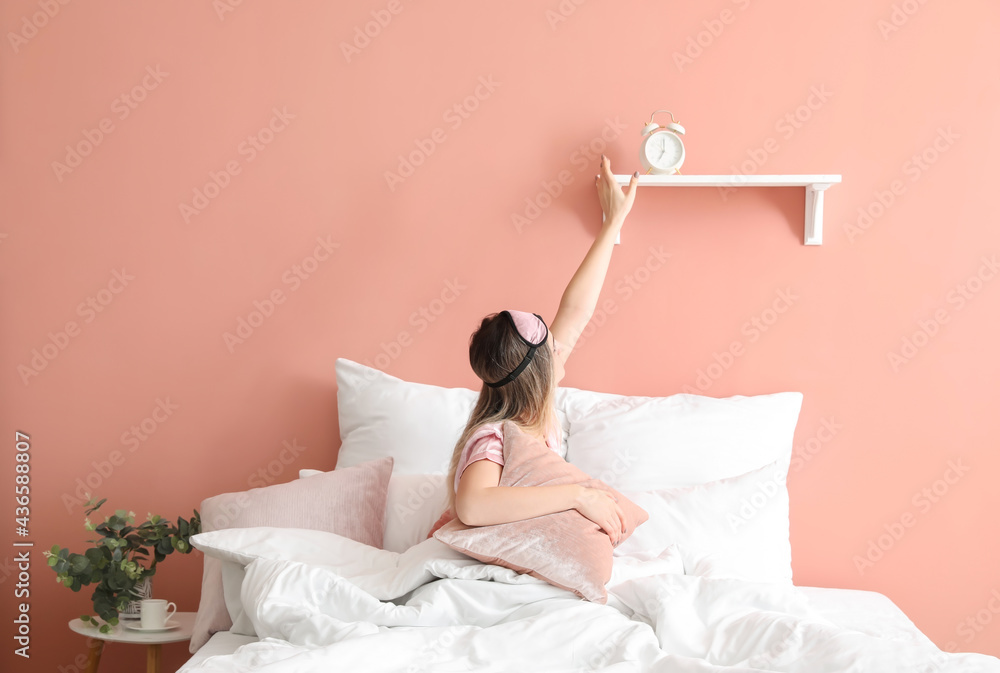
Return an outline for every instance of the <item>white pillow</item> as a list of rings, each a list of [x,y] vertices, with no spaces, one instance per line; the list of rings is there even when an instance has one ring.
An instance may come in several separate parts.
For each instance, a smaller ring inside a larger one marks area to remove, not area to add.
[[[240,596],[245,574],[245,566],[257,558],[298,561],[310,564],[333,566],[342,574],[353,575],[372,569],[396,564],[397,555],[331,532],[309,529],[266,527],[246,527],[225,529],[201,533],[191,537],[191,544],[207,556],[218,559],[221,565],[224,599],[233,624],[229,631],[238,635],[256,636],[253,626],[243,608]]]
[[[224,529],[196,534],[190,538],[192,545],[207,555],[229,563],[245,566],[257,558],[300,561],[304,563],[330,566],[335,568],[339,574],[356,575],[375,565],[394,564],[398,555],[328,531],[308,529],[260,526],[254,527]]]
[[[410,474],[446,474],[456,444],[468,421],[478,397],[478,391],[462,388],[447,388],[405,381],[373,368],[339,357],[335,366],[338,389],[337,396],[341,444],[336,467],[341,468],[388,456],[395,458],[393,473]],[[563,426],[563,458],[568,444],[568,426],[560,409],[557,413]]]
[[[328,531],[309,529],[266,527],[249,527],[217,530],[191,536],[191,544],[207,556],[219,560],[222,567],[225,601],[233,623],[230,632],[238,635],[257,636],[253,624],[243,608],[241,597],[247,566],[258,559],[284,560],[325,567],[380,600],[386,601],[404,595],[410,587],[425,584],[435,578],[431,567],[435,561],[445,560],[464,568],[455,577],[466,579],[484,578],[511,583],[541,582],[536,579],[494,566],[487,566],[459,552],[452,550],[434,538],[424,540],[402,554],[377,548]]]
[[[448,494],[444,486],[445,476],[440,474],[391,474],[388,484],[383,541],[382,549],[400,553],[426,539],[433,525],[447,508]],[[324,473],[318,470],[301,469],[298,476],[302,478]]]
[[[673,544],[677,545],[685,566],[685,574],[716,578],[732,578],[750,581],[792,583],[791,550],[789,539],[789,501],[786,483],[790,453],[763,467],[738,476],[687,487],[652,491],[623,493],[649,513],[649,519],[618,547],[616,554],[656,556]]]
[[[737,396],[721,399],[689,394],[678,394],[667,397],[628,396],[567,389],[563,402],[569,426],[569,447],[566,459],[594,478],[600,479],[620,491],[642,491],[693,485],[743,474],[791,453],[793,437],[803,396],[797,391],[747,397]]]

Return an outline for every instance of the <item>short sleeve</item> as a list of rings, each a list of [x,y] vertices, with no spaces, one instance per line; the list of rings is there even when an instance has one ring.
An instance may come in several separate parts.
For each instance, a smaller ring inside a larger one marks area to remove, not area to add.
[[[498,424],[486,424],[476,431],[470,438],[463,451],[455,477],[454,489],[456,493],[461,476],[465,469],[474,462],[485,459],[502,466],[504,465],[503,452],[503,436]]]

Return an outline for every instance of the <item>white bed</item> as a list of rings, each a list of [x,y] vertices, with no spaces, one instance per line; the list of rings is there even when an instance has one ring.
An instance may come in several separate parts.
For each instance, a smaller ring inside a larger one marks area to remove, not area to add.
[[[446,595],[456,625],[469,604],[482,608],[483,613],[502,612],[509,615],[494,625],[464,628],[453,626],[371,626],[369,631],[349,632],[360,623],[336,619],[328,608],[313,606],[288,619],[287,605],[305,605],[327,579],[302,583],[297,562],[271,561],[273,567],[259,577],[247,576],[257,589],[243,592],[246,597],[257,591],[273,603],[252,619],[256,628],[271,629],[265,639],[219,631],[180,669],[183,673],[227,671],[384,671],[507,670],[530,671],[575,670],[634,671],[873,671],[951,671],[969,673],[1000,670],[1000,661],[983,655],[941,653],[888,598],[876,592],[810,587],[791,587],[696,578],[673,573],[671,585],[681,588],[671,596],[675,607],[658,613],[669,621],[670,634],[655,633],[639,620],[624,620],[633,597],[627,587],[619,593],[611,586],[608,605],[598,606],[539,582],[523,584],[514,614],[495,600],[513,585],[472,579],[473,588],[454,586],[470,580],[440,579],[426,585],[455,583],[438,597],[438,605]],[[270,582],[290,569],[295,583]],[[615,609],[624,616],[615,624],[607,617]],[[684,593],[696,583],[704,584],[690,595]],[[331,602],[353,603],[343,595]],[[744,611],[738,608],[752,605],[762,609]],[[269,624],[265,612],[278,613]],[[432,598],[421,605],[426,608],[436,602]]]
[[[688,395],[645,399],[561,388],[557,399],[566,461],[619,490],[650,515],[614,553],[606,602],[583,600],[569,578],[539,576],[476,560],[441,538],[426,536],[444,506],[446,461],[476,398],[475,391],[412,384],[342,359],[337,362],[341,447],[336,471],[305,471],[296,482],[219,497],[202,508],[205,531],[191,540],[207,557],[192,658],[180,669],[185,673],[297,673],[307,671],[620,671],[822,673],[828,671],[1000,673],[1000,659],[984,655],[943,653],[885,595],[869,591],[795,586],[792,580],[786,478],[801,395],[793,393],[717,399]],[[362,509],[336,521],[336,514],[359,498],[329,499],[367,482],[384,509],[375,510],[380,545],[360,542],[370,532],[354,527]]]

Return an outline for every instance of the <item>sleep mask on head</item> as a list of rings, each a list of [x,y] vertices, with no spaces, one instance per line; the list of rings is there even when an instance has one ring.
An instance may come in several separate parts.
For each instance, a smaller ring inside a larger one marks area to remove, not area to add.
[[[505,316],[513,325],[520,340],[528,346],[529,350],[520,363],[515,369],[502,379],[493,383],[483,381],[488,386],[494,388],[500,387],[514,380],[528,365],[532,360],[537,349],[545,343],[548,337],[548,328],[540,315],[514,310],[510,311],[504,310],[499,315]]]

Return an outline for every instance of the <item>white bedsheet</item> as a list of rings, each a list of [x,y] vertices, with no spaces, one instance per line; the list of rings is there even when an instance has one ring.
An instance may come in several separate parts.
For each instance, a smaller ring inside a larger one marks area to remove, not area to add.
[[[870,609],[844,607],[853,603],[832,599],[831,590],[707,578],[676,573],[676,559],[667,557],[638,563],[627,557],[616,557],[607,606],[581,600],[571,593],[504,568],[456,559],[454,552],[432,538],[411,558],[420,565],[362,577],[340,576],[334,567],[262,558],[250,562],[240,598],[259,638],[228,654],[190,660],[183,672],[299,673],[308,671],[1000,672],[1000,659],[977,654],[944,654],[916,629],[887,598],[871,592],[854,592],[854,606],[866,593],[881,614],[897,618],[874,618]]]

